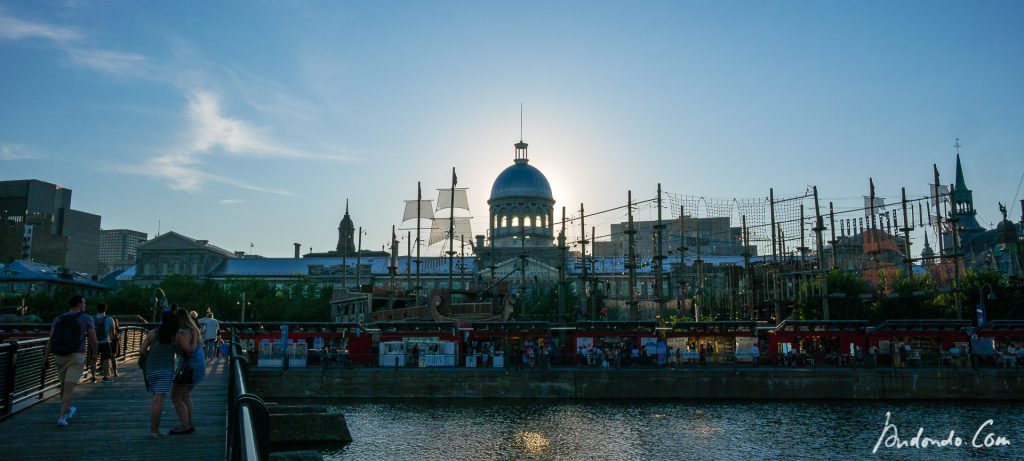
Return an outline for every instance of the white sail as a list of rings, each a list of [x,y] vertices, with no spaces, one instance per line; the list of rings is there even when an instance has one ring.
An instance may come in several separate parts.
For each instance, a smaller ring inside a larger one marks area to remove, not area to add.
[[[432,201],[428,200],[406,200],[405,208],[402,220],[405,221],[414,220],[418,218],[426,220],[432,219],[434,215],[433,210]],[[419,202],[419,207],[417,207],[417,202]]]
[[[452,200],[453,189],[438,189],[438,197],[436,210],[448,209],[451,208],[469,210],[469,205],[467,192],[467,188],[454,188],[454,204]]]
[[[447,239],[450,225],[450,219],[436,217],[433,221],[429,238],[428,246]],[[473,236],[470,222],[470,218],[455,217],[454,220],[454,240],[464,239],[468,242],[472,240]]]

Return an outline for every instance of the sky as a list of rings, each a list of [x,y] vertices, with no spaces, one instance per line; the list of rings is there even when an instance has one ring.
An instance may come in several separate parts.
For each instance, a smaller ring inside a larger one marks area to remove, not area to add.
[[[904,186],[912,197],[926,195],[935,163],[945,183],[953,183],[957,137],[967,181],[983,226],[999,221],[997,202],[1009,203],[1011,218],[1019,219],[1024,146],[1024,3],[1016,1],[956,2],[693,2],[421,2],[179,1],[173,2],[61,1],[0,2],[0,180],[36,178],[73,189],[73,208],[102,215],[102,228],[129,228],[149,233],[173,231],[232,250],[288,257],[298,241],[305,252],[333,249],[347,198],[355,225],[364,227],[363,248],[379,249],[401,221],[404,200],[415,199],[418,180],[429,198],[448,184],[453,166],[470,197],[475,234],[486,229],[488,199],[493,179],[513,161],[521,126],[532,164],[547,175],[559,208],[598,210],[624,206],[628,191],[640,199],[653,197],[658,183],[672,193],[711,197],[766,197],[771,187],[780,195],[801,193],[811,184],[838,206],[861,206],[872,177],[879,195],[895,202]]]

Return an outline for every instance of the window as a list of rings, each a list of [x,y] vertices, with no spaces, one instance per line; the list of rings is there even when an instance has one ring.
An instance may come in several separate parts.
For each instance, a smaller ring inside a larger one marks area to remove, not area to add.
[[[519,227],[519,218],[514,216],[513,218],[512,216],[511,225],[513,227]]]
[[[533,227],[532,221],[531,217],[527,216],[525,217],[524,218],[524,227]]]
[[[535,217],[535,222],[537,227],[544,227],[544,225],[542,223],[541,217],[542,216],[538,215],[536,216]]]
[[[506,216],[502,216],[501,219],[500,223],[500,227],[508,227],[508,221]]]
[[[493,218],[493,222],[492,227],[498,227],[498,217],[496,214]]]

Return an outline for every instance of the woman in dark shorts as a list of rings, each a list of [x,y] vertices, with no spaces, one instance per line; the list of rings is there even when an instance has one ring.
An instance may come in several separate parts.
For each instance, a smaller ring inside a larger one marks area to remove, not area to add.
[[[175,337],[178,331],[178,322],[173,312],[165,311],[162,316],[160,327],[151,331],[145,337],[141,346],[141,352],[145,357],[146,366],[144,370],[148,392],[152,394],[149,431],[150,437],[160,437],[159,426],[165,397],[170,393],[174,376],[175,356]]]

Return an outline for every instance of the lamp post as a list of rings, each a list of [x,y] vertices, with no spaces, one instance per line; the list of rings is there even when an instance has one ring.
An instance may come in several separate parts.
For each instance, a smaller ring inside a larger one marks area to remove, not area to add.
[[[246,299],[246,295],[244,291],[241,297],[241,301],[236,301],[236,305],[239,305],[241,311],[240,318],[240,322],[245,322],[245,313],[247,304]]]
[[[992,301],[996,300],[992,286],[985,282],[979,289],[979,303],[977,307],[976,319],[978,328],[979,327],[986,322],[986,310],[985,299]],[[987,299],[984,295],[986,287],[989,293]]]
[[[158,297],[158,293],[163,296],[163,305],[165,308],[169,305],[166,293],[159,287],[154,289],[152,296],[153,308],[153,322],[156,323],[159,319],[158,314],[160,305],[159,304],[160,298]]]

